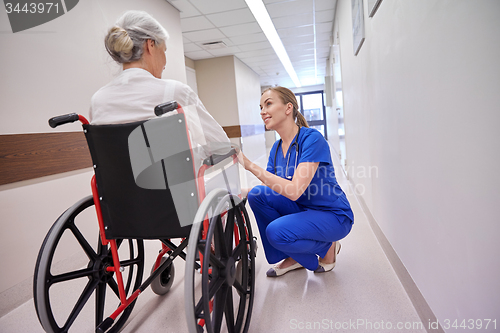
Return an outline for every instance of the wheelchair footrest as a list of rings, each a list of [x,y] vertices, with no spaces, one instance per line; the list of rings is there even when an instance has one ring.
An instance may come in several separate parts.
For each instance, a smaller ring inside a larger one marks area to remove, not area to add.
[[[114,321],[112,318],[108,317],[102,323],[98,325],[96,329],[96,333],[103,333],[105,332],[113,325]]]

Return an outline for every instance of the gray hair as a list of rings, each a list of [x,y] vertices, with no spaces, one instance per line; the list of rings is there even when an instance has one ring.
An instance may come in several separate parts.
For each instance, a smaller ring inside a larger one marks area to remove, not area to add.
[[[128,11],[119,18],[114,27],[111,28],[105,38],[105,46],[107,51],[114,60],[119,63],[128,63],[142,59],[143,50],[143,46],[146,40],[153,40],[157,46],[163,44],[169,37],[168,32],[150,15],[143,11]]]

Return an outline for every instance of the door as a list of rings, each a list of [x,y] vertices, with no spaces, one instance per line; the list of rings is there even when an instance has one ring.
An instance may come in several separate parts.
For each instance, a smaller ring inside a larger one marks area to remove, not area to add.
[[[314,92],[300,93],[296,94],[299,104],[300,112],[303,114],[309,125],[309,127],[314,128],[321,132],[325,138],[327,138],[326,115],[325,100],[324,91],[315,91]]]

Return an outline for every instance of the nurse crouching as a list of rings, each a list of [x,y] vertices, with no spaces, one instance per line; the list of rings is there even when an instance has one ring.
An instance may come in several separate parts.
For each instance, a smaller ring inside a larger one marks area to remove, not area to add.
[[[272,277],[280,276],[292,270],[303,268],[319,273],[330,271],[335,267],[336,256],[340,250],[340,240],[349,234],[354,220],[354,216],[346,196],[338,184],[336,179],[329,146],[321,133],[315,129],[309,128],[307,122],[298,110],[298,103],[292,91],[283,87],[274,87],[263,91],[260,102],[261,116],[267,129],[277,131],[281,139],[275,142],[271,150],[266,171],[241,154],[245,169],[253,173],[264,184],[252,188],[248,194],[248,200],[256,218],[267,260],[271,264],[276,264],[267,271],[266,275]]]

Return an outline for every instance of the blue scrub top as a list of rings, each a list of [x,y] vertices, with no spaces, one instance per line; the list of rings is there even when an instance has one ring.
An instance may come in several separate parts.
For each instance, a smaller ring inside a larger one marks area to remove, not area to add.
[[[339,215],[343,215],[349,218],[353,223],[354,219],[352,210],[345,194],[336,180],[334,168],[331,157],[330,148],[324,137],[320,132],[313,128],[301,127],[297,137],[292,142],[287,152],[286,156],[283,156],[283,149],[282,144],[279,144],[280,140],[276,141],[271,149],[267,167],[267,171],[286,179],[292,180],[296,167],[303,162],[319,162],[318,168],[306,191],[295,202],[307,209],[322,210],[329,210]]]

